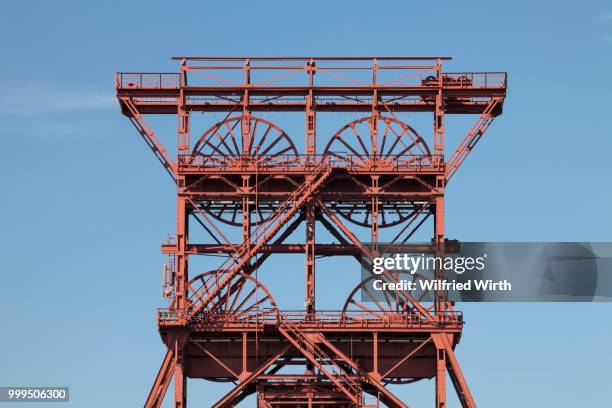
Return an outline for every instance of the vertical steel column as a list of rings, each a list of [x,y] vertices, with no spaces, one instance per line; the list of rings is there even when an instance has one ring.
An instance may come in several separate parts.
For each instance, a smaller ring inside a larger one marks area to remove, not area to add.
[[[434,155],[439,159],[443,160],[444,154],[444,111],[443,88],[443,83],[442,62],[438,58],[436,67],[437,73],[438,90],[435,99],[434,122]]]
[[[314,60],[310,59],[307,63],[306,69],[308,73],[309,89],[306,101],[306,153],[309,157],[316,154],[316,105],[313,91],[314,81],[314,75],[316,71],[316,68]]]
[[[187,380],[184,371],[184,350],[187,338],[187,334],[177,335],[175,346],[174,356],[175,360],[174,379],[175,392],[174,399],[174,408],[185,408],[187,404]]]
[[[265,396],[261,387],[258,387],[257,394],[257,404],[256,408],[265,408],[267,404],[265,400]]]
[[[434,123],[434,160],[440,160],[443,164],[445,151],[444,120],[443,77],[441,62],[438,58],[437,65],[437,70],[438,90],[435,100]],[[436,179],[436,196],[434,200],[434,234],[435,256],[443,258],[445,254],[444,209],[444,197],[445,177],[438,176]],[[436,408],[446,408],[446,349],[436,343]],[[435,293],[435,308],[436,312],[442,312],[447,308],[446,291],[438,289]],[[438,265],[435,271],[435,280],[443,280],[445,277],[444,269]],[[442,318],[439,314],[436,318]]]
[[[251,228],[250,227],[251,222],[250,213],[250,175],[242,175],[242,215],[243,213],[242,222],[242,239],[243,244],[250,243]]]
[[[379,116],[378,97],[378,93],[377,89],[374,89],[373,92],[371,104],[372,104],[372,118],[370,122],[371,148],[372,147],[371,153],[372,157],[375,162],[378,160],[378,120]],[[372,70],[373,68],[373,77],[372,79],[373,85],[377,85],[377,71],[378,67],[377,60],[374,60]]]
[[[177,246],[176,263],[175,289],[176,305],[180,321],[186,321],[186,308],[188,272],[188,257],[186,249],[188,244],[188,223],[189,211],[187,207],[187,201],[185,197],[181,196],[182,191],[185,187],[185,177],[176,174],[177,188],[177,219],[176,242]],[[181,64],[179,77],[180,79],[180,91],[179,100],[177,105],[178,119],[178,127],[177,132],[178,136],[177,145],[177,149],[179,156],[189,154],[190,147],[189,134],[189,112],[186,111],[186,97],[184,94],[184,87],[187,86],[187,64],[184,59]],[[179,358],[176,354],[174,358]]]
[[[188,67],[185,59],[183,60],[180,67],[180,85],[179,96],[177,105],[178,121],[178,144],[177,149],[180,161],[182,156],[190,154],[190,113],[186,110],[187,102],[187,98],[184,93],[184,89],[187,85],[187,77]]]
[[[184,187],[185,181],[183,177],[178,177],[177,181],[179,193],[177,198],[177,207],[176,254],[175,292],[176,304],[179,318],[184,324],[186,321],[186,311],[187,287],[186,283],[188,280],[188,255],[187,251],[188,239],[188,224],[189,210],[187,207],[187,199],[180,194]]]
[[[308,203],[305,210],[306,214],[305,220],[306,228],[305,256],[306,266],[306,283],[305,306],[308,319],[314,318],[316,308],[315,303],[316,300],[315,296],[316,292],[315,285],[316,280],[315,271],[315,236],[316,206],[312,203]],[[306,66],[306,70],[308,74],[309,88],[306,104],[306,152],[309,161],[316,153],[316,105],[313,91],[314,83],[314,76],[316,72],[316,67],[313,59],[309,59]]]
[[[251,123],[250,100],[250,96],[248,88],[245,88],[243,98],[243,114],[241,119],[242,139],[242,154],[247,155],[249,154],[252,141],[251,140]],[[246,86],[250,85],[251,81],[250,74],[250,61],[251,60],[247,59],[244,66],[244,85]]]
[[[379,360],[378,353],[379,349],[378,338],[378,332],[374,332],[373,335],[373,372],[377,377],[378,379],[379,373]]]
[[[434,160],[439,160],[444,163],[445,146],[444,127],[444,111],[443,82],[442,61],[438,58],[436,67],[437,73],[438,89],[435,100],[434,123],[434,152],[435,156]],[[445,178],[438,176],[436,179],[436,187],[437,191],[434,206],[434,235],[435,253],[436,257],[444,257],[445,252],[444,243],[444,196]],[[446,306],[446,291],[442,290],[435,291],[436,311],[443,311]],[[444,269],[438,266],[435,272],[435,277],[438,281],[444,279]]]
[[[186,250],[188,243],[189,210],[186,198],[181,194],[185,186],[185,178],[177,174],[177,220],[176,243],[177,244],[175,289],[176,305],[180,321],[184,324],[186,323],[187,303],[188,261],[188,255]],[[179,163],[183,156],[190,154],[190,142],[189,138],[190,128],[190,115],[186,108],[187,100],[183,90],[187,85],[187,73],[188,69],[186,60],[182,60],[179,77],[180,83],[179,96],[177,106],[178,121],[177,128],[177,150]],[[184,356],[183,351],[186,339],[186,334],[176,335],[174,347],[174,381],[175,387],[174,408],[186,408],[186,378],[184,374]]]
[[[243,332],[242,335],[242,369],[241,376],[242,376],[246,377],[248,370],[248,365],[247,367],[248,359],[248,336],[247,332]]]
[[[177,209],[177,221],[176,244],[177,251],[176,258],[176,276],[175,289],[176,305],[180,322],[183,324],[187,324],[187,287],[186,283],[188,280],[188,255],[186,250],[188,243],[188,224],[189,210],[187,207],[187,199],[180,194],[185,184],[184,177],[180,176],[177,179],[178,188]],[[174,379],[175,389],[174,404],[175,408],[185,408],[186,404],[186,378],[184,374],[184,357],[183,352],[187,334],[182,333],[177,335],[174,344]]]
[[[379,176],[371,176],[371,187],[372,191],[371,208],[371,240],[372,242],[371,247],[372,251],[378,251],[379,225]]]
[[[242,178],[242,244],[246,249],[248,255],[251,249],[251,223],[250,200],[250,175],[243,175]],[[251,259],[246,260],[245,268],[250,270],[252,263]]]
[[[306,223],[306,238],[305,247],[306,269],[306,290],[305,305],[307,314],[310,318],[314,318],[315,308],[315,237],[315,231],[316,207],[314,203],[309,203],[306,207],[306,215],[305,219]]]
[[[436,378],[435,382],[436,390],[436,408],[446,408],[446,352],[444,348],[436,348]]]
[[[434,211],[434,233],[435,255],[437,257],[443,258],[445,255],[445,244],[444,221],[444,189],[443,185],[444,181],[443,177],[437,177],[438,190],[438,194],[435,198]],[[447,298],[445,290],[440,289],[435,292],[436,311],[441,312],[447,309]],[[445,280],[445,273],[443,267],[436,262],[435,279],[438,280]]]
[[[371,250],[377,252],[378,250],[378,239],[379,233],[378,229],[379,219],[379,198],[378,194],[379,190],[378,185],[379,176],[371,176],[372,183],[371,187],[373,195],[371,201],[371,216],[372,220],[371,233]],[[379,116],[378,101],[378,91],[374,89],[372,97],[372,118],[370,122],[370,130],[372,151],[371,152],[374,166],[376,166],[378,159],[378,120]],[[378,64],[376,59],[374,59],[372,69],[372,84],[377,85],[377,76]]]

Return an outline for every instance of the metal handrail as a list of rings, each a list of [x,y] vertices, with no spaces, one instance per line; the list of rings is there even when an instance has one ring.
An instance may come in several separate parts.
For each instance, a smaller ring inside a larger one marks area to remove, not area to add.
[[[180,74],[175,72],[121,72],[116,74],[116,88],[121,89],[125,88],[146,89],[178,89],[180,86]]]
[[[443,157],[439,155],[399,155],[381,156],[333,155],[304,155],[263,155],[259,156],[249,155],[233,156],[190,154],[188,155],[179,155],[178,159],[179,167],[184,170],[195,169],[199,170],[212,169],[227,170],[234,169],[239,170],[245,168],[256,168],[263,171],[270,169],[279,170],[292,170],[296,171],[312,169],[324,160],[328,160],[332,168],[339,168],[351,170],[370,169],[389,169],[393,170],[412,169],[444,169]]]
[[[177,72],[118,72],[115,79],[117,89],[179,89],[181,85],[181,74]],[[443,87],[452,88],[458,87],[463,88],[507,88],[507,72],[443,72],[442,77]],[[411,86],[420,86],[425,88],[438,86],[438,82],[435,78],[435,70],[431,70],[429,74],[420,74],[415,78],[421,82]],[[253,67],[248,68],[249,70],[262,69],[280,69],[288,71],[308,71],[307,67],[302,66],[268,67]],[[190,68],[195,71],[199,69],[213,71],[217,70],[236,69],[242,70],[246,68],[239,66],[229,67],[213,66]],[[412,72],[418,68],[432,68],[426,67],[377,66],[377,69],[400,69]],[[256,85],[266,87],[275,81],[269,80],[262,83],[244,84],[236,83],[235,85],[251,86]],[[341,70],[347,68],[339,67],[319,67],[318,69],[323,71],[330,70]],[[370,83],[371,86],[386,87],[385,83]],[[372,69],[370,66],[362,69]]]
[[[428,325],[432,323],[423,319],[419,314],[395,312],[388,312],[378,315],[363,311],[320,311],[310,314],[306,311],[284,311],[280,313],[275,309],[264,309],[262,310],[254,310],[236,314],[216,313],[209,314],[204,312],[199,320],[204,323],[217,324],[248,323],[266,324],[273,325],[286,323],[307,325],[320,324],[337,324],[366,326],[380,323],[401,324],[407,324],[415,326]],[[461,311],[434,311],[430,314],[436,318],[436,323],[449,324],[463,324],[463,315]],[[157,313],[159,322],[178,322],[183,313],[166,309],[158,309]]]

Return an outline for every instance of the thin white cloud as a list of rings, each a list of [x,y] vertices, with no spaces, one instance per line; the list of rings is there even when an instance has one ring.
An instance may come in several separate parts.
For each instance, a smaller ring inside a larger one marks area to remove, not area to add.
[[[116,108],[116,100],[111,89],[80,88],[74,89],[62,89],[55,87],[42,86],[40,87],[30,86],[19,90],[11,90],[0,93],[0,112],[5,115],[17,115],[67,113],[72,112],[93,111]]]
[[[72,138],[78,136],[84,136],[91,137],[92,131],[92,126],[89,126],[85,123],[62,120],[62,118],[52,118],[29,118],[26,120],[12,120],[0,122],[0,140],[10,137],[33,137],[41,139],[61,139]],[[94,129],[100,132],[100,126],[98,123]]]

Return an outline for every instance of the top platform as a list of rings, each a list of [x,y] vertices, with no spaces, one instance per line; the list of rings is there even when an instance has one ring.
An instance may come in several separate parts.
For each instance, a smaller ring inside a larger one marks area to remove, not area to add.
[[[116,74],[116,88],[118,97],[130,97],[142,114],[176,114],[182,97],[186,111],[230,112],[245,107],[252,111],[304,111],[310,102],[318,111],[347,112],[370,112],[374,103],[382,111],[399,112],[403,111],[422,112],[435,111],[435,96],[442,91],[445,114],[481,114],[493,98],[504,98],[506,93],[507,77],[506,72],[444,72],[442,65],[449,57],[383,57],[291,57],[283,58],[261,57],[173,57],[180,62],[179,72],[122,72]],[[501,114],[503,105],[499,103],[493,115]],[[123,113],[129,116],[130,112],[122,102]]]

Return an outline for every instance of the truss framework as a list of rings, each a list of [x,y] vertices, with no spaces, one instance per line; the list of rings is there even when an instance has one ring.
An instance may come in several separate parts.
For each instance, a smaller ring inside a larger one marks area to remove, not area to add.
[[[476,406],[454,353],[464,322],[442,291],[436,292],[430,306],[408,291],[384,294],[384,302],[371,296],[370,303],[356,298],[359,289],[369,295],[362,284],[349,294],[343,308],[333,312],[316,309],[316,256],[352,256],[359,262],[377,255],[382,230],[396,228],[391,246],[442,255],[456,246],[444,236],[444,189],[491,123],[501,113],[506,90],[506,74],[482,72],[448,73],[441,68],[445,57],[206,58],[176,57],[180,64],[179,73],[117,73],[116,92],[122,110],[177,185],[177,234],[161,246],[170,259],[164,270],[164,295],[170,298],[170,308],[158,310],[159,331],[168,349],[144,407],[160,407],[172,378],[174,382],[174,407],[186,407],[186,377],[235,383],[235,387],[213,406],[232,407],[254,392],[260,407],[276,407],[288,404],[305,407],[344,406],[409,406],[388,390],[386,384],[402,384],[435,377],[436,408],[446,407],[446,377],[448,373],[463,408]],[[305,311],[280,311],[271,292],[252,275],[274,253],[305,253]],[[304,152],[300,153],[290,136],[272,122],[255,116],[259,112],[304,111]],[[364,117],[345,124],[320,151],[317,144],[317,112],[365,112]],[[150,114],[177,115],[177,158],[172,158],[143,117]],[[444,118],[446,114],[476,114],[476,121],[446,162]],[[398,112],[429,112],[433,114],[432,147],[417,131],[396,116]],[[190,139],[193,112],[226,112],[226,118],[207,129],[193,145]],[[226,257],[216,270],[189,275],[189,257],[210,254]],[[429,217],[434,218],[431,244],[413,244],[410,239]],[[190,219],[209,235],[210,242],[193,243],[189,240]],[[306,224],[304,243],[285,243],[300,224]],[[339,243],[321,243],[316,238],[317,227],[324,227]],[[224,232],[228,228],[241,228],[242,242],[231,242]],[[354,228],[369,230],[368,245],[358,238]],[[304,366],[303,374],[287,374],[287,367]],[[387,282],[398,280],[391,270],[382,273]],[[437,270],[434,277],[443,278],[443,271]]]

